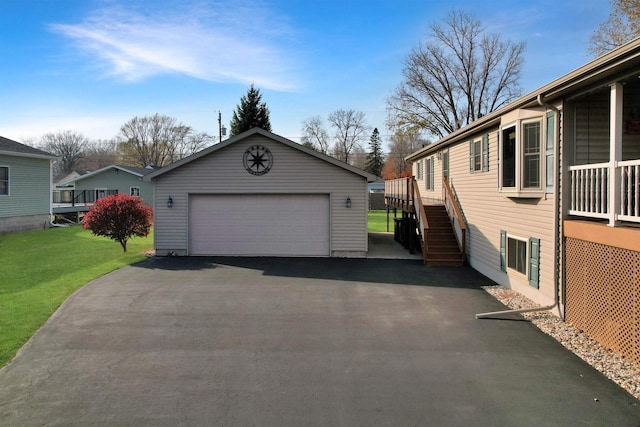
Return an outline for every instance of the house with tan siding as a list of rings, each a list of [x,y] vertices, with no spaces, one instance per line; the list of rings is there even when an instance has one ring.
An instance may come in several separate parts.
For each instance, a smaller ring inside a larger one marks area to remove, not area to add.
[[[258,128],[255,128],[144,176],[144,180],[154,182],[155,193],[154,244],[157,255],[289,256],[332,257],[365,257],[368,249],[367,221],[368,199],[367,183],[376,180],[375,176],[277,135]]]
[[[51,200],[52,164],[56,157],[51,154],[0,136],[0,234],[27,230],[48,228],[51,218]]]
[[[416,222],[421,245],[430,247],[429,205],[442,205],[450,220],[458,245],[468,264],[499,284],[516,290],[542,306],[553,307],[555,312],[608,347],[640,363],[640,134],[640,39],[635,39],[538,89],[407,157],[412,163],[414,177],[398,182],[387,182],[386,197],[391,208],[402,208],[407,219]]]

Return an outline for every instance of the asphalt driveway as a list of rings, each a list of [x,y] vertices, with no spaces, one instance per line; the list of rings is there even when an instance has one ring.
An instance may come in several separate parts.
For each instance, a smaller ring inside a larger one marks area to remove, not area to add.
[[[13,362],[0,371],[0,425],[256,426],[468,426],[639,426],[640,408],[638,401],[527,322],[514,315],[513,320],[476,320],[473,314],[505,308],[478,287],[491,282],[469,268],[425,268],[420,261],[367,259],[169,258],[152,259],[107,275],[77,291],[21,351]]]

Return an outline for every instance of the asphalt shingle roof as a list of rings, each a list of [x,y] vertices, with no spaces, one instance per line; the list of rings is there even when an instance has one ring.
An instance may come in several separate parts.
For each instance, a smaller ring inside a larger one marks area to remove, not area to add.
[[[56,157],[50,153],[31,147],[4,137],[0,136],[0,152],[4,151],[7,152],[13,152],[17,153],[35,155],[43,156]]]

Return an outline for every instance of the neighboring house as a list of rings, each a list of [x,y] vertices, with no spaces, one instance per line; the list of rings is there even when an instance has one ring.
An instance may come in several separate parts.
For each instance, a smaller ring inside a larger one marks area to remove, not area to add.
[[[195,255],[271,256],[365,257],[367,250],[367,182],[374,180],[374,176],[347,164],[262,129],[254,128],[145,176],[145,180],[155,182],[155,201],[154,233],[156,254]]]
[[[0,233],[47,228],[51,217],[51,195],[52,163],[56,157],[48,153],[0,136]]]
[[[371,193],[375,193],[380,192],[384,193],[385,186],[384,179],[380,178],[379,178],[374,181],[369,183],[368,186],[368,191]]]
[[[54,176],[53,183],[54,189],[74,189],[74,181],[81,176],[78,172],[74,171],[70,173],[62,173],[55,177]]]
[[[70,182],[75,185],[75,194],[76,200],[86,200],[87,203],[91,203],[100,198],[114,194],[124,194],[142,197],[146,205],[153,206],[154,194],[153,183],[144,181],[143,177],[156,169],[152,167],[142,168],[118,165],[111,165],[83,175]]]
[[[449,210],[469,264],[499,284],[512,288],[544,306],[553,306],[570,322],[607,346],[636,362],[640,362],[640,143],[640,39],[636,39],[426,147],[406,157],[412,162],[416,189],[424,200],[447,200],[448,207],[459,207],[459,215]],[[389,182],[390,203],[400,208],[399,196],[407,193],[401,183]],[[427,224],[426,239],[428,245],[429,233]]]
[[[375,181],[368,184],[369,200],[369,210],[383,210],[386,208],[384,200],[385,181],[381,178],[379,178]]]

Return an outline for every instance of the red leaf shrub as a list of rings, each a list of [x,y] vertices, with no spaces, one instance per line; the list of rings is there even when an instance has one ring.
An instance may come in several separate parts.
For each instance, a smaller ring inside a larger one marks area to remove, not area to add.
[[[83,221],[83,228],[91,230],[95,235],[107,237],[119,242],[126,253],[126,242],[133,236],[144,237],[148,235],[152,226],[153,212],[152,208],[144,204],[140,198],[123,194],[118,194],[98,199],[90,208]]]

